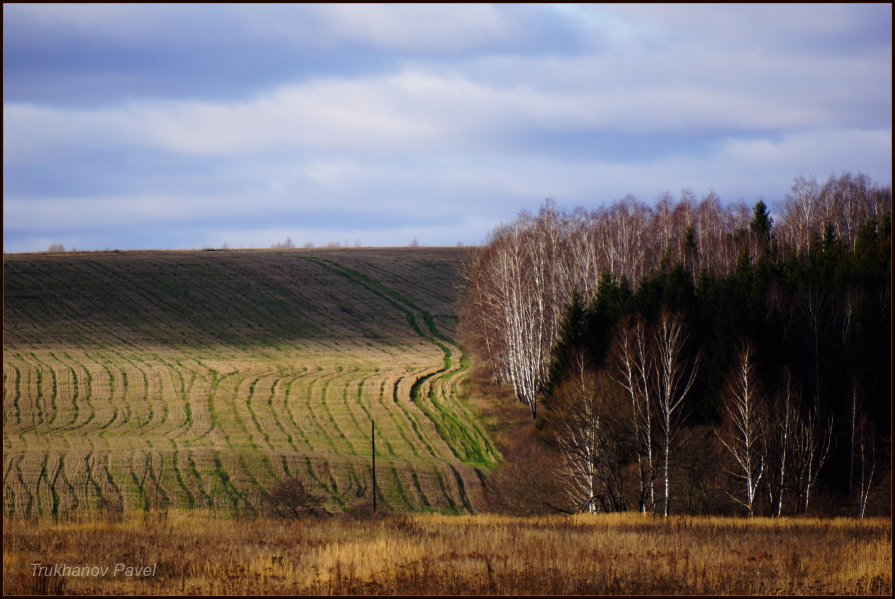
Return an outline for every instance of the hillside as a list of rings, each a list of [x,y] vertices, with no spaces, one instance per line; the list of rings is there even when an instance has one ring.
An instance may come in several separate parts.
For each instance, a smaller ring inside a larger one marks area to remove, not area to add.
[[[475,511],[482,501],[481,469],[493,467],[498,456],[487,433],[457,392],[467,372],[461,351],[454,341],[458,271],[466,249],[399,249],[168,252],[8,255],[4,267],[4,507],[6,514],[62,514],[83,510],[144,510],[168,506],[218,509],[254,514],[268,489],[287,476],[299,476],[337,510],[370,500],[370,419],[376,418],[379,502],[391,510]]]

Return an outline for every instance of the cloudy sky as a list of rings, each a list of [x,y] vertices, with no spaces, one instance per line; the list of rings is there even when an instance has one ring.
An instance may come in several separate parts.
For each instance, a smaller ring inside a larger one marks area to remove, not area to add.
[[[866,172],[877,184],[892,182],[892,5],[658,7],[654,6],[371,6],[3,5],[4,252],[42,251],[53,242],[84,249],[267,247],[290,236],[295,242],[406,245],[415,237],[424,245],[478,244],[492,227],[553,197],[561,207],[598,206],[630,194],[650,203],[666,189],[676,196],[687,186],[700,196],[713,188],[725,202],[781,201],[798,173],[824,179],[845,170]]]

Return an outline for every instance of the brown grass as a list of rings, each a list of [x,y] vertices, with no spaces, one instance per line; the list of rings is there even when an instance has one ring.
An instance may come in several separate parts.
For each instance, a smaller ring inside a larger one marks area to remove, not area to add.
[[[673,517],[666,520],[635,514],[591,516],[522,518],[488,515],[464,516],[418,515],[359,520],[342,517],[320,520],[232,520],[213,513],[172,512],[167,517],[131,517],[121,522],[95,521],[60,523],[8,520],[4,523],[3,594],[62,590],[67,593],[120,594],[582,594],[892,594],[891,520],[739,519]],[[32,562],[109,566],[121,562],[140,566],[157,564],[155,578],[135,579],[107,576],[48,580],[32,577]]]

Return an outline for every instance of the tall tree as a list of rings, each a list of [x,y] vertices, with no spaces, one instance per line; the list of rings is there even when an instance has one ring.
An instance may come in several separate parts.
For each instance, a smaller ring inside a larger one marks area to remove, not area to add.
[[[769,214],[767,206],[763,200],[759,200],[755,205],[753,209],[753,217],[750,223],[751,244],[750,253],[755,260],[760,259],[767,256],[772,249],[772,230],[773,220]]]
[[[864,519],[873,483],[876,466],[875,435],[871,424],[862,413],[860,420],[858,435],[856,439],[858,467],[858,491],[857,500],[858,508],[857,513],[860,518]]]
[[[572,510],[594,513],[627,510],[623,471],[627,443],[620,426],[619,406],[615,400],[616,389],[605,380],[605,376],[589,369],[581,352],[574,357],[571,374],[560,388],[557,408],[562,414],[563,424],[555,437],[563,460],[560,475]]]
[[[682,315],[663,310],[657,324],[655,334],[655,364],[657,387],[656,395],[659,430],[663,461],[662,468],[664,487],[663,515],[667,517],[670,513],[671,495],[671,479],[670,460],[671,448],[676,439],[680,425],[685,400],[695,380],[699,359],[699,355],[691,362],[686,354],[686,345],[688,337]]]
[[[615,369],[611,376],[625,391],[630,407],[628,411],[638,466],[639,496],[638,504],[641,513],[654,512],[656,508],[655,493],[655,475],[656,471],[654,442],[655,380],[654,353],[651,336],[643,319],[639,317],[629,319],[621,328],[614,345],[614,352]]]
[[[721,442],[728,450],[732,456],[736,465],[734,475],[743,485],[743,495],[736,493],[730,496],[746,509],[750,519],[754,514],[754,504],[762,477],[765,473],[766,463],[765,425],[766,421],[766,407],[762,398],[755,372],[754,347],[748,342],[740,351],[736,369],[730,379],[725,404],[727,423],[725,434],[720,435]]]
[[[768,416],[767,449],[767,466],[766,486],[768,490],[768,502],[774,516],[781,517],[783,510],[785,492],[790,480],[790,467],[792,460],[798,415],[794,397],[795,393],[789,371],[786,372],[783,390],[778,394],[776,402],[770,407]]]
[[[811,495],[817,482],[819,475],[829,456],[833,438],[833,420],[831,416],[825,422],[821,417],[816,404],[801,418],[797,426],[797,431],[794,456],[796,468],[796,488],[799,501],[797,507],[803,513],[808,511]]]

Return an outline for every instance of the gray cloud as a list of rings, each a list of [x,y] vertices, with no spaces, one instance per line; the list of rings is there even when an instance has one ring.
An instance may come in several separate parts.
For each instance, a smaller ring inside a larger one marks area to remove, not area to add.
[[[883,184],[891,180],[891,6],[756,7],[470,6],[128,7],[4,6],[4,222],[7,251],[45,249],[47,239],[100,248],[111,242],[138,247],[216,244],[225,234],[232,244],[267,246],[284,233],[323,244],[340,229],[351,242],[406,244],[410,230],[425,232],[431,243],[478,243],[490,227],[551,195],[566,204],[609,202],[630,192],[646,200],[665,190],[713,188],[730,201],[782,197],[795,175],[861,170]]]

